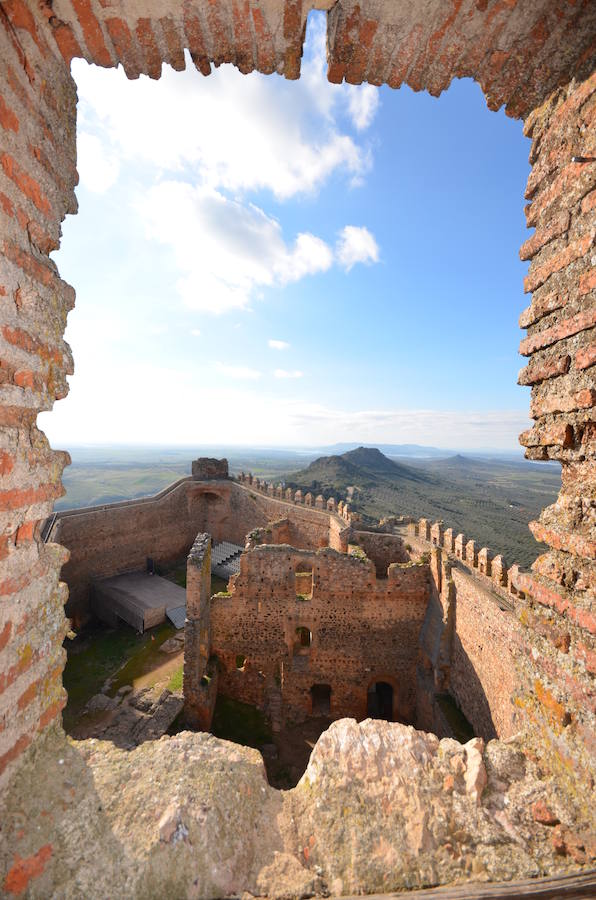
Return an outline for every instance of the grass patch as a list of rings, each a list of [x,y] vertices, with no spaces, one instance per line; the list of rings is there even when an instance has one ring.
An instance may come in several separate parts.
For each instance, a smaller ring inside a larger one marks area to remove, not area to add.
[[[218,694],[215,707],[211,731],[217,737],[257,749],[263,745],[272,741],[272,732],[266,716],[258,709],[248,704]]]
[[[183,663],[173,674],[168,682],[167,689],[173,692],[178,692],[182,691],[183,685],[183,674],[184,668]]]
[[[120,686],[131,683],[133,678],[147,670],[146,665],[163,641],[175,633],[173,626],[165,624],[142,635],[138,635],[132,628],[125,626],[115,629],[101,623],[94,623],[82,631],[75,640],[66,642],[67,658],[63,676],[64,685],[68,693],[68,701],[63,714],[64,726],[67,731],[75,725],[84,707],[90,698],[101,691],[106,680],[114,675],[122,665],[126,664],[113,682],[110,693],[114,695]]]

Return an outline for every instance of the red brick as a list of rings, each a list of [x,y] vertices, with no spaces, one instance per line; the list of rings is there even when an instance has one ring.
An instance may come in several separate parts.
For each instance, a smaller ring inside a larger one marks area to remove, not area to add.
[[[0,163],[5,173],[19,188],[25,196],[32,201],[39,210],[46,214],[50,212],[51,208],[48,200],[43,193],[38,183],[29,175],[23,170],[10,154],[4,152],[0,157]]]
[[[267,74],[274,72],[276,67],[273,40],[271,33],[266,23],[262,10],[258,7],[253,7],[251,11],[256,37],[256,59],[258,71],[262,73]]]
[[[127,23],[121,18],[114,17],[105,19],[106,28],[114,46],[118,60],[122,63],[128,77],[138,77],[140,72],[140,68],[135,48],[135,43]]]
[[[21,735],[14,745],[0,757],[0,776],[4,772],[8,765],[20,756],[23,751],[31,744],[31,737],[28,735]],[[4,882],[4,889],[8,891],[7,884],[7,880],[10,874],[10,870]]]
[[[4,891],[17,897],[27,890],[31,881],[43,874],[47,863],[52,857],[53,849],[50,844],[46,844],[32,856],[23,858],[16,854],[14,858],[13,863],[6,876],[3,885]]]
[[[22,407],[10,406],[0,406],[0,426],[21,428],[30,426],[35,420],[39,410]]]
[[[554,392],[551,394],[543,397],[539,396],[533,396],[530,405],[530,413],[533,419],[551,413],[571,412],[582,409],[588,409],[596,405],[596,389],[586,388],[572,393],[560,392]]]
[[[209,75],[211,71],[211,67],[205,47],[203,32],[198,16],[194,12],[189,0],[185,0],[184,7],[183,23],[186,36],[191,57],[196,68],[204,75]]]
[[[579,556],[583,556],[589,558],[596,558],[596,542],[579,534],[567,532],[557,529],[550,528],[537,521],[529,522],[529,527],[537,541],[546,543],[555,549],[566,551]]]
[[[519,438],[520,445],[529,447],[536,446],[557,446],[568,447],[572,445],[573,441],[573,430],[570,424],[564,423],[558,423],[553,425],[542,428],[537,426],[522,433]]]
[[[11,637],[12,631],[12,622],[6,622],[0,634],[0,651],[2,651],[6,646]]]
[[[520,344],[519,353],[524,356],[529,356],[537,350],[551,345],[560,340],[578,333],[596,325],[596,310],[585,310],[572,317],[565,319],[550,327],[525,338]]]
[[[49,48],[36,26],[35,20],[28,5],[22,0],[3,0],[2,9],[8,17],[12,25],[16,29],[24,29],[30,34],[40,50],[43,56],[47,55]]]
[[[144,55],[145,64],[143,71],[151,78],[156,79],[160,78],[162,69],[162,55],[157,45],[154,33],[151,24],[151,20],[147,18],[139,18],[136,27],[136,34],[139,45]]]
[[[104,67],[112,67],[113,61],[105,43],[102,31],[100,25],[91,5],[90,0],[71,0],[72,6],[81,26],[84,39],[88,50],[93,59],[93,62]]]
[[[579,280],[579,295],[582,296],[596,288],[596,267],[594,267],[582,275]]]
[[[28,686],[20,696],[17,702],[17,706],[20,711],[23,711],[36,698],[41,687],[41,679],[37,679]]]
[[[56,26],[52,25],[54,38],[64,60],[69,65],[73,58],[81,58],[83,54],[79,44],[70,26],[63,22],[59,22]]]
[[[570,356],[566,355],[556,359],[540,363],[539,362],[531,363],[524,369],[521,370],[518,377],[518,384],[525,386],[531,385],[562,374],[566,374],[569,368],[570,362]]]
[[[29,542],[33,540],[35,528],[37,524],[37,520],[24,523],[17,529],[16,542],[18,544],[25,542]]]
[[[521,260],[527,260],[534,256],[540,249],[553,239],[563,234],[568,229],[570,217],[569,212],[566,210],[560,213],[543,228],[537,230],[536,233],[525,242],[520,249],[519,254]]]
[[[42,502],[62,496],[63,490],[60,484],[47,483],[34,488],[16,488],[4,491],[0,491],[0,509],[7,510],[12,510]]]
[[[165,40],[167,51],[167,55],[164,61],[177,71],[183,71],[185,68],[184,54],[180,35],[174,22],[171,17],[162,17],[159,20]]]
[[[582,370],[590,367],[596,363],[596,345],[592,344],[591,346],[588,346],[577,351],[575,358],[575,369]]]
[[[591,231],[579,239],[569,244],[565,249],[551,257],[547,262],[532,269],[524,281],[524,291],[528,293],[533,291],[542,284],[553,274],[565,268],[576,260],[584,256],[593,244],[595,233]]]
[[[16,115],[7,105],[2,95],[0,93],[0,125],[6,130],[11,130],[16,133],[19,129],[19,121]]]
[[[0,451],[0,475],[3,476],[10,474],[14,467],[14,458],[10,454],[5,451]]]
[[[233,0],[232,7],[233,28],[234,34],[235,63],[240,72],[247,73],[253,71],[255,62],[253,47],[253,39],[249,3],[245,0]]]
[[[38,725],[38,730],[41,731],[51,723],[60,714],[66,703],[66,698],[64,697],[53,703],[44,711],[40,717]]]
[[[57,348],[53,348],[39,341],[38,339],[22,329],[3,326],[2,331],[2,335],[7,342],[29,353],[33,353],[45,361],[49,361],[59,364],[63,362],[63,357],[61,353]]]

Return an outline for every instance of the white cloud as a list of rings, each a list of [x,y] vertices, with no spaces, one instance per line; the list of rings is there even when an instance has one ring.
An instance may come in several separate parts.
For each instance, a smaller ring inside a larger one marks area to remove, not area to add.
[[[349,272],[356,263],[370,264],[379,260],[379,247],[373,234],[365,227],[347,225],[342,229],[336,248],[336,255],[341,265]]]
[[[291,371],[280,369],[276,369],[274,372],[274,377],[278,379],[297,379],[303,377],[303,372],[299,370],[291,370]]]
[[[101,138],[104,154],[117,152],[122,160],[148,162],[172,173],[190,165],[198,183],[235,192],[268,189],[280,199],[318,190],[335,170],[359,181],[371,165],[370,153],[339,126],[333,111],[344,102],[344,88],[320,80],[320,61],[316,54],[305,65],[305,75],[298,84],[286,82],[276,76],[242,75],[232,66],[221,66],[207,80],[198,75],[187,53],[187,71],[175,72],[166,65],[158,82],[143,77],[129,82],[121,69],[100,70],[80,60],[73,61],[73,74],[78,86],[80,119],[87,131],[94,130]],[[350,100],[351,115],[358,129],[372,117],[372,101]]]
[[[94,135],[84,132],[79,132],[77,139],[77,167],[82,185],[94,193],[103,193],[115,183],[119,174],[120,166],[115,154],[109,152],[102,141]]]
[[[217,363],[216,368],[218,372],[227,377],[242,380],[257,380],[261,378],[262,374],[261,372],[252,368],[244,366],[235,366],[219,363]]]
[[[290,344],[287,342],[282,340],[270,339],[268,342],[268,346],[273,349],[280,350],[284,350],[289,348]]]
[[[348,107],[351,118],[354,125],[358,131],[362,131],[369,127],[373,120],[379,104],[379,94],[378,89],[368,83],[360,86],[349,86]]]
[[[333,252],[325,242],[312,234],[304,233],[298,235],[292,246],[285,242],[279,222],[254,205],[244,205],[211,188],[193,186],[183,181],[165,181],[148,191],[138,205],[138,210],[145,227],[147,236],[171,248],[180,276],[176,286],[188,308],[219,314],[234,309],[247,309],[256,289],[266,287],[283,286],[309,275],[329,269],[333,262]]]
[[[190,334],[195,337],[197,337],[201,336],[201,330],[197,328],[193,328],[192,330],[191,328]]]

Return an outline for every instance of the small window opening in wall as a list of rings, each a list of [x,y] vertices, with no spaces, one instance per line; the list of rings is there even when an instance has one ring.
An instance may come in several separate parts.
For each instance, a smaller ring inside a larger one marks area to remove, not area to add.
[[[374,683],[368,688],[367,699],[367,714],[369,718],[380,719],[384,719],[388,721],[393,721],[393,686],[386,682],[379,681]]]
[[[331,685],[325,684],[313,684],[310,690],[311,695],[312,711],[312,716],[330,716]]]
[[[238,654],[236,657],[236,669],[240,671],[244,671],[246,661],[246,657],[242,654]]]
[[[295,574],[295,588],[297,601],[298,600],[304,601],[312,599],[313,589],[313,573],[311,569],[310,571],[297,571]]]
[[[298,626],[296,629],[296,641],[294,645],[294,654],[303,655],[308,653],[312,642],[312,633],[306,626]]]

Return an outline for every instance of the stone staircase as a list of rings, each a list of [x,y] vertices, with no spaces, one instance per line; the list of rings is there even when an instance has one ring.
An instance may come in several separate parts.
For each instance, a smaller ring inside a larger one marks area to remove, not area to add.
[[[240,569],[240,557],[244,548],[240,546],[227,541],[212,543],[211,566],[211,573],[226,580],[233,575],[238,573]]]

